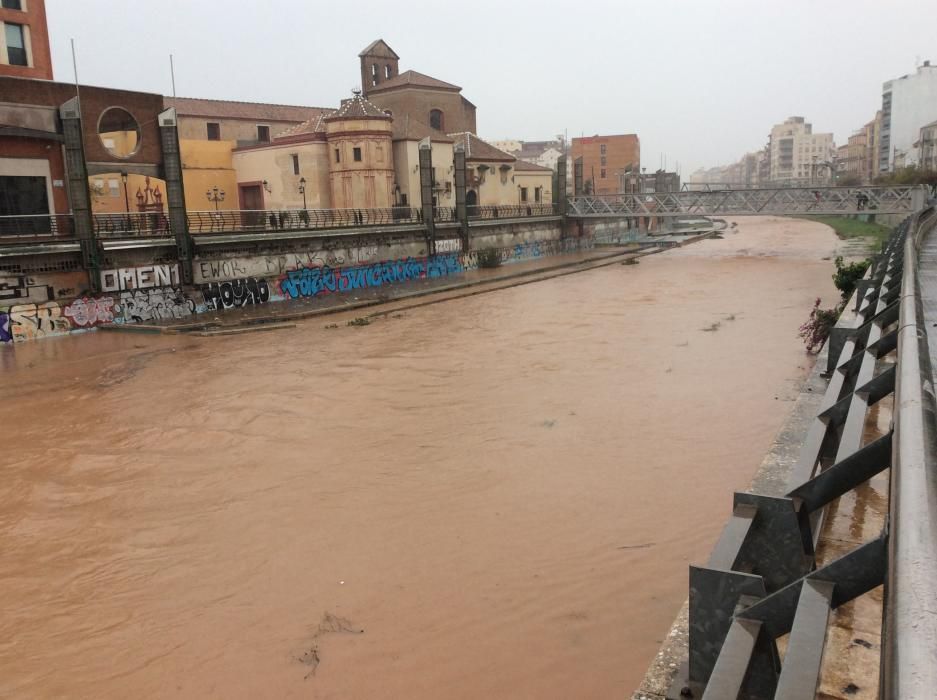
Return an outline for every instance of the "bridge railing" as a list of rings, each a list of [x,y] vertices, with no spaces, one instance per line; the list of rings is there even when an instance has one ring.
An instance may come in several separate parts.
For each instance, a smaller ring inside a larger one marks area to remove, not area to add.
[[[885,698],[931,698],[937,683],[937,555],[937,442],[933,382],[916,275],[917,249],[922,234],[937,225],[937,215],[929,208],[899,226],[858,292],[855,323],[839,329],[831,338],[832,373],[818,413],[811,422],[784,496],[735,493],[732,515],[705,566],[690,567],[688,663],[675,680],[668,698],[815,698],[831,611],[887,582],[881,672]],[[889,467],[891,483],[888,521],[881,535],[830,561],[818,564],[816,549],[829,504]],[[863,438],[870,406],[895,393],[893,430],[873,440]],[[782,664],[776,640],[789,635]]]
[[[927,189],[919,185],[907,186],[829,187],[748,189],[646,193],[628,193],[574,196],[568,199],[568,214],[572,217],[609,217],[614,218],[648,216],[668,217],[694,215],[776,215],[911,214],[923,207]]]

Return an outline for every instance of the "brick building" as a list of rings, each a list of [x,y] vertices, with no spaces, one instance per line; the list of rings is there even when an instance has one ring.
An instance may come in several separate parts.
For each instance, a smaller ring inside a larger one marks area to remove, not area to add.
[[[611,194],[623,191],[622,182],[626,173],[640,173],[640,144],[638,136],[634,134],[624,134],[573,138],[571,144],[570,161],[574,163],[581,157],[583,166],[583,187],[597,194]]]
[[[75,97],[76,89],[74,84],[0,76],[0,92],[4,97],[0,107],[0,215],[37,215],[69,212],[61,129],[57,112],[59,107]],[[163,111],[162,95],[87,86],[80,86],[83,141],[89,176],[109,174],[134,174],[156,178],[162,178],[162,153],[156,116]]]
[[[1,0],[0,5],[0,76],[8,76],[49,80],[53,79],[53,74],[44,0]]]
[[[407,116],[441,133],[476,132],[476,106],[461,94],[461,87],[412,70],[398,73],[399,56],[380,38],[364,49],[359,55],[362,79],[362,93],[369,101],[385,110],[396,119]]]

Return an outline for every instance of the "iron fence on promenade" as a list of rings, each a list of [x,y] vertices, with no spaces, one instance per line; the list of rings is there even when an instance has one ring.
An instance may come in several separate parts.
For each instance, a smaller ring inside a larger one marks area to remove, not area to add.
[[[247,210],[193,211],[187,213],[188,229],[192,234],[270,232],[341,229],[401,225],[418,225],[424,222],[422,209],[413,207],[391,207],[365,209]],[[99,239],[154,238],[172,235],[168,216],[162,212],[132,212],[128,213],[95,213],[91,218],[94,235]],[[70,214],[28,216],[0,216],[0,239],[11,241],[34,239],[69,239],[75,236],[74,217]],[[556,215],[556,206],[551,204],[534,205],[474,206],[466,208],[469,219],[492,220]],[[456,207],[435,207],[434,218],[435,223],[458,223]]]
[[[18,216],[0,216],[0,238],[10,238],[14,239],[33,238],[51,239],[62,238],[71,238],[74,234],[74,220],[71,214],[44,214],[46,215]]]
[[[120,238],[147,238],[166,237],[171,235],[171,231],[168,216],[162,212],[134,212],[130,213],[114,213],[92,214],[92,221],[93,229],[96,236],[101,239]]]
[[[855,324],[837,329],[829,342],[831,376],[818,413],[811,421],[783,497],[736,492],[733,513],[705,566],[690,567],[688,663],[675,680],[667,697],[716,699],[735,698],[813,699],[817,692],[831,611],[885,583],[880,682],[883,699],[931,699],[937,687],[937,459],[934,385],[918,273],[918,256],[922,240],[937,227],[937,213],[927,208],[900,225],[858,289]],[[886,469],[890,469],[889,513],[881,535],[820,566],[815,552],[828,505]],[[875,440],[863,439],[870,406],[893,394],[894,418],[892,429]],[[776,641],[787,634],[788,640],[782,663]]]

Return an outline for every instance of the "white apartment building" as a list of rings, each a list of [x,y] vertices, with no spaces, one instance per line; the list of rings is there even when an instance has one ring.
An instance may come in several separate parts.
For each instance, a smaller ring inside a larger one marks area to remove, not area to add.
[[[803,117],[794,116],[773,127],[769,139],[769,181],[780,184],[818,184],[832,179],[829,165],[834,161],[835,147],[832,133],[823,133],[813,134],[811,123],[806,123]]]
[[[915,165],[919,156],[913,144],[919,139],[921,128],[937,119],[937,66],[930,65],[930,61],[925,61],[917,70],[915,74],[907,75],[883,83],[881,134],[879,148],[878,171],[887,172],[897,167]]]

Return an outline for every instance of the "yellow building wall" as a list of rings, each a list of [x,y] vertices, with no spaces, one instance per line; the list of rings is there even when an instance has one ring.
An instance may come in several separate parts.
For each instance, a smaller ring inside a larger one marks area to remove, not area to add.
[[[327,143],[320,141],[250,149],[234,153],[233,161],[237,183],[260,182],[266,180],[270,191],[263,191],[265,209],[303,209],[303,197],[299,190],[299,181],[302,176],[306,179],[306,209],[321,209],[332,208],[330,194],[329,167]],[[292,155],[299,156],[300,174],[294,174]],[[237,191],[235,186],[234,196],[237,200]]]
[[[88,179],[92,213],[131,213],[138,212],[138,201],[135,194],[139,191],[143,192],[146,187],[146,176],[137,174],[128,174],[125,200],[125,189],[120,172],[92,175]],[[158,188],[162,195],[163,211],[167,211],[167,199],[165,182],[158,178],[150,177],[149,187],[153,189]]]
[[[225,193],[225,200],[218,205],[219,210],[234,210],[238,209],[237,180],[232,161],[232,151],[235,141],[213,141],[193,139],[180,139],[180,150],[182,161],[186,209],[190,211],[201,211],[214,210],[215,204],[207,199],[207,191],[216,187]]]
[[[394,163],[396,184],[400,187],[400,192],[407,195],[408,206],[417,208],[421,207],[419,164],[419,141],[408,140],[394,142]],[[431,143],[433,165],[436,171],[436,179],[443,188],[446,182],[452,183],[450,192],[440,191],[436,193],[438,207],[455,207],[455,193],[453,155],[453,143]]]
[[[538,204],[535,199],[535,191],[537,187],[542,188],[540,204],[552,204],[552,172],[526,171],[515,171],[514,175],[514,179],[518,194],[517,203],[525,204],[520,200],[520,189],[525,186],[528,190],[528,197],[527,204]]]
[[[518,204],[518,190],[513,178],[514,172],[513,165],[497,162],[485,163],[489,169],[482,174],[478,168],[482,163],[473,162],[466,165],[468,169],[474,168],[475,177],[482,178],[479,186],[475,188],[478,193],[478,204],[482,206],[505,205],[513,205]],[[502,173],[501,166],[508,166],[507,170]]]

